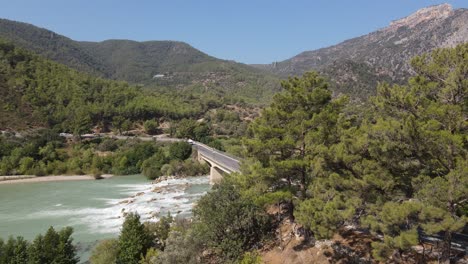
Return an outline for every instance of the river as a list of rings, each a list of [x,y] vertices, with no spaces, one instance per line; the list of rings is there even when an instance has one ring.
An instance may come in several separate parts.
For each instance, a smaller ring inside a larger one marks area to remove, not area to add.
[[[134,175],[130,176],[116,176],[109,179],[97,181],[74,181],[10,184],[0,185],[0,236],[4,239],[11,235],[24,237],[31,241],[38,233],[44,233],[51,226],[57,229],[66,226],[74,227],[73,239],[79,246],[79,254],[83,262],[88,259],[90,250],[97,240],[108,238],[117,237],[124,219],[124,212],[139,212],[143,221],[157,221],[159,216],[163,216],[170,212],[173,216],[184,217],[190,216],[193,204],[210,189],[208,176],[169,180],[156,184],[152,184],[141,175]]]

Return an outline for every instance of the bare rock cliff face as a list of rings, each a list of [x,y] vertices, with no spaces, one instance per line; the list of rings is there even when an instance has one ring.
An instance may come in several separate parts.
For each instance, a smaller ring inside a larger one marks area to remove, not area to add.
[[[397,20],[391,22],[390,25],[386,30],[396,30],[401,27],[406,26],[410,28],[414,27],[422,22],[430,20],[439,19],[444,19],[450,16],[453,12],[451,5],[447,4],[443,4],[441,5],[433,6],[425,8],[419,10],[413,14],[407,17]]]
[[[319,71],[330,79],[335,94],[345,93],[357,98],[365,98],[375,93],[377,83],[383,81],[404,83],[410,74],[409,60],[415,56],[442,47],[452,47],[462,43],[468,42],[468,9],[453,9],[448,3],[421,9],[407,17],[391,22],[389,26],[363,36],[351,39],[330,47],[304,52],[290,59],[268,65],[261,65],[257,66],[275,73],[283,77],[294,75],[300,75],[307,71],[314,70]]]

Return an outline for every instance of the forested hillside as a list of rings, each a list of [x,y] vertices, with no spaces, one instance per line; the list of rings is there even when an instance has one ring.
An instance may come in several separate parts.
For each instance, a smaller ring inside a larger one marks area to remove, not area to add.
[[[144,92],[139,88],[123,82],[107,80],[73,70],[68,67],[46,59],[5,42],[0,42],[0,127],[4,129],[16,129],[43,126],[53,128],[57,130],[79,133],[87,132],[96,125],[104,131],[138,121],[153,119],[177,119],[198,117],[212,107],[218,106],[215,100],[207,96],[201,99],[192,95],[185,97],[167,94]]]
[[[33,51],[44,56],[45,57],[69,66],[80,71],[83,71],[96,74],[103,74],[103,65],[98,59],[93,57],[81,48],[77,43],[70,39],[55,33],[49,30],[37,27],[24,23],[11,21],[6,19],[0,19],[0,37],[14,43],[20,47]]]
[[[170,41],[155,41],[139,42],[127,40],[111,40],[100,42],[78,42],[45,29],[39,28],[29,24],[2,19],[0,19],[0,37],[8,40],[21,47],[35,52],[49,59],[59,62],[77,70],[82,71],[98,76],[143,85],[148,89],[167,92],[191,93],[202,94],[208,93],[221,97],[226,97],[236,101],[245,101],[251,103],[267,102],[275,92],[279,91],[278,78],[271,74],[244,64],[214,58],[182,42]]]

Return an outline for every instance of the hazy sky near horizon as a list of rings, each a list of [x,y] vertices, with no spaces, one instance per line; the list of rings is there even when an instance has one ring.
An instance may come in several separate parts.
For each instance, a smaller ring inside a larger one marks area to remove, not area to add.
[[[116,0],[77,0],[73,1],[61,0],[0,0],[0,17],[33,24],[80,41],[100,41],[108,39],[128,39],[140,41],[153,40],[174,40],[186,42],[205,53],[219,58],[234,60],[245,63],[269,63],[289,58],[303,51],[329,46],[350,38],[366,34],[386,26],[392,21],[406,16],[423,7],[448,2],[455,8],[468,8],[468,0],[437,1],[433,0],[391,0],[387,1],[373,0],[299,0],[239,0],[233,1],[211,0],[170,0],[165,1],[153,0],[126,1]]]

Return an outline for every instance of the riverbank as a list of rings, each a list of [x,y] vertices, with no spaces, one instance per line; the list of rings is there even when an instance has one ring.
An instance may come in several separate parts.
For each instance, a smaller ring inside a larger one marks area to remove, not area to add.
[[[95,177],[91,175],[68,175],[46,176],[34,176],[25,175],[21,176],[0,176],[0,184],[28,183],[42,182],[65,181],[74,181],[91,180],[95,180]],[[103,179],[108,179],[114,176],[111,174],[105,174],[100,177]]]

